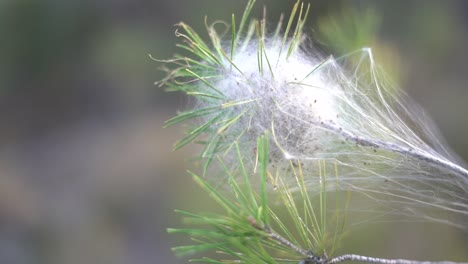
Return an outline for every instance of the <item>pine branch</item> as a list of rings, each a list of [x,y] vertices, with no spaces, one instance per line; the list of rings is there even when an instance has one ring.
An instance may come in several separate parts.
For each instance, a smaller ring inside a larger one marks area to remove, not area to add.
[[[282,16],[274,34],[270,35],[266,28],[266,8],[262,20],[248,19],[256,0],[249,0],[237,28],[235,14],[231,18],[231,40],[222,39],[229,28],[222,34],[218,33],[215,26],[223,23],[206,24],[210,42],[205,42],[188,24],[180,23],[176,35],[185,41],[179,47],[188,52],[188,56],[176,55],[174,59],[164,61],[168,75],[162,82],[169,90],[183,92],[195,98],[194,109],[182,113],[166,122],[166,126],[188,121],[193,121],[186,134],[174,147],[178,149],[192,142],[200,143],[203,147],[200,157],[203,162],[203,177],[191,173],[194,179],[225,212],[221,214],[197,214],[182,212],[190,223],[204,226],[202,228],[168,229],[170,233],[189,234],[195,244],[173,248],[176,253],[182,255],[211,251],[222,254],[224,260],[203,258],[196,261],[212,263],[234,262],[259,264],[264,263],[272,264],[297,261],[301,264],[332,264],[349,261],[383,264],[463,264],[449,261],[437,262],[379,258],[350,254],[330,258],[346,227],[350,193],[356,192],[370,198],[374,203],[387,205],[399,215],[409,211],[420,218],[443,222],[468,230],[464,218],[468,213],[468,170],[457,164],[431,130],[431,124],[418,112],[410,112],[405,94],[393,87],[376,65],[370,48],[364,48],[337,59],[355,61],[351,69],[346,69],[331,56],[324,60],[316,50],[300,51],[302,34],[310,5],[297,0],[281,37]],[[461,220],[436,219],[428,208],[457,214]],[[211,171],[224,176],[227,192],[221,188],[218,178],[214,180],[216,187],[210,184]],[[327,203],[330,192],[334,194],[335,204]],[[269,197],[269,186],[274,187],[273,198]],[[211,170],[214,162],[219,170]]]
[[[438,261],[422,261],[402,259],[390,259],[378,258],[354,254],[347,254],[339,256],[329,259],[325,256],[319,256],[315,255],[312,251],[308,251],[296,245],[280,235],[274,232],[269,226],[265,225],[262,227],[258,225],[254,218],[250,216],[248,220],[253,227],[268,234],[268,237],[282,245],[290,248],[296,252],[306,257],[305,259],[299,262],[299,264],[334,264],[345,261],[353,261],[370,263],[383,264],[467,264],[467,262]]]
[[[347,255],[342,255],[331,259],[325,262],[328,264],[333,264],[345,261],[354,261],[371,263],[384,264],[466,264],[466,262],[462,262],[440,261],[421,261],[401,259],[389,259],[377,258],[352,254],[345,254]]]
[[[248,220],[253,227],[268,234],[268,237],[282,245],[290,248],[297,253],[308,257],[312,258],[316,257],[312,253],[301,248],[297,246],[296,245],[273,231],[269,226],[265,225],[264,226],[263,228],[259,226],[255,220],[252,216],[248,216]]]

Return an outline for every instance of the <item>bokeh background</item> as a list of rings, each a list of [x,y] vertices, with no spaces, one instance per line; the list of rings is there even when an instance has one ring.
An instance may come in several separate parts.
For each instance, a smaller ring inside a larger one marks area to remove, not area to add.
[[[1,0],[0,8],[0,263],[22,264],[37,263],[130,263],[134,264],[184,263],[188,260],[174,257],[170,250],[172,246],[190,243],[185,237],[167,235],[165,228],[183,226],[173,209],[201,211],[210,209],[211,204],[186,174],[187,160],[192,154],[190,147],[178,152],[172,152],[172,145],[181,135],[180,126],[162,129],[163,121],[174,115],[186,100],[181,95],[166,93],[153,83],[163,77],[159,64],[149,59],[148,53],[157,58],[169,58],[176,50],[175,24],[182,20],[203,31],[203,18],[229,20],[232,12],[240,15],[247,0],[241,0]],[[357,44],[372,45],[381,55],[381,63],[434,119],[448,143],[464,160],[468,162],[468,0],[427,0],[357,1],[313,0],[307,31],[313,37],[320,37],[320,25],[332,21],[341,23],[350,42],[337,45],[326,38],[317,41],[318,46],[331,53],[354,48]],[[428,224],[367,225],[342,242],[342,251],[385,257],[401,257],[468,261],[468,234],[447,227]],[[374,10],[380,27],[370,29],[375,35],[356,40],[356,32],[347,29],[355,13],[370,9]],[[267,4],[270,21],[275,21],[281,12],[288,13],[294,1],[259,1],[253,15],[260,17],[262,4]]]

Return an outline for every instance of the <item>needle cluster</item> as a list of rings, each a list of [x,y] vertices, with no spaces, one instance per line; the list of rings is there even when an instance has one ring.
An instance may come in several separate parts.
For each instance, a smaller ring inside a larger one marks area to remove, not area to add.
[[[238,26],[233,14],[231,24],[217,22],[207,25],[210,43],[205,42],[188,24],[180,23],[176,35],[184,40],[179,46],[189,55],[176,55],[173,60],[164,61],[168,75],[161,83],[171,90],[184,92],[192,98],[190,109],[167,121],[168,126],[190,120],[186,135],[175,146],[176,150],[192,142],[200,143],[203,147],[200,155],[206,180],[214,179],[216,174],[222,174],[224,180],[216,179],[211,181],[231,188],[238,177],[250,188],[261,186],[263,196],[268,188],[273,193],[279,190],[282,197],[293,197],[295,192],[306,201],[319,196],[320,217],[309,215],[310,219],[318,227],[314,230],[302,230],[317,239],[309,244],[325,254],[324,244],[327,206],[325,193],[358,193],[379,206],[373,208],[374,220],[392,215],[394,219],[440,222],[468,231],[468,171],[460,165],[457,159],[439,139],[436,129],[421,109],[400,90],[395,87],[375,61],[371,49],[366,47],[339,58],[324,55],[313,47],[305,45],[304,27],[309,8],[298,0],[284,26],[282,16],[275,30],[271,32],[266,29],[266,19],[248,21],[255,1],[250,0]],[[259,168],[258,139],[266,140],[263,135],[267,135],[269,148]],[[268,233],[268,229],[251,224],[250,228]],[[242,221],[248,224],[251,216],[247,212]],[[253,218],[257,221],[268,222],[264,219]],[[221,24],[226,29],[218,31]],[[259,169],[263,176],[257,178]],[[265,205],[258,210],[267,210]],[[348,213],[354,209],[346,207]],[[341,222],[338,216],[334,222]],[[200,180],[206,188],[205,180]],[[293,216],[303,219],[293,212]]]

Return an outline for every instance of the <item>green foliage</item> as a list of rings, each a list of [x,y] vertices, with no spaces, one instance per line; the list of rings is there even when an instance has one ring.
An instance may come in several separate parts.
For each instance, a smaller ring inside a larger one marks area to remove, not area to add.
[[[245,75],[233,61],[236,52],[241,52],[254,41],[258,41],[258,65],[260,75],[267,68],[273,76],[272,65],[265,51],[265,18],[260,21],[253,19],[248,23],[255,0],[250,0],[247,4],[239,25],[236,31],[236,16],[232,14],[231,37],[231,45],[230,50],[224,50],[220,43],[222,35],[213,28],[219,22],[206,26],[212,45],[208,45],[191,27],[182,22],[178,24],[179,28],[175,35],[182,39],[184,43],[176,45],[189,54],[186,56],[177,54],[174,59],[164,61],[167,73],[167,77],[161,81],[159,85],[164,85],[168,91],[184,92],[189,96],[206,103],[207,107],[196,109],[181,113],[175,117],[166,121],[166,127],[190,120],[203,120],[202,122],[188,129],[186,135],[174,145],[174,149],[179,149],[203,135],[208,137],[208,141],[196,141],[204,146],[200,156],[205,159],[205,172],[216,154],[232,148],[232,139],[240,136],[246,131],[233,131],[229,129],[242,117],[251,115],[251,105],[255,103],[256,99],[240,100],[232,100],[212,83],[212,80],[218,80],[224,77],[220,74],[228,67],[237,71],[247,79]],[[279,53],[286,52],[287,56],[297,49],[302,37],[302,33],[310,7],[298,0],[294,5],[283,36],[280,36],[282,21],[279,22],[273,40],[281,45]],[[241,105],[245,108],[242,112],[234,110]],[[256,38],[252,37],[256,32]],[[218,128],[214,129],[216,123]],[[295,29],[293,26],[296,21]]]
[[[333,198],[336,200],[335,209],[331,214],[331,219],[327,218],[330,207],[325,189],[325,178],[322,182],[318,205],[313,203],[304,181],[304,176],[299,166],[291,164],[293,175],[296,179],[296,186],[288,186],[279,181],[275,191],[271,190],[268,167],[269,136],[265,135],[258,138],[257,151],[257,157],[258,171],[254,172],[247,171],[238,144],[234,143],[237,155],[242,180],[237,180],[233,172],[226,167],[222,159],[218,157],[218,162],[222,165],[229,184],[229,190],[220,190],[214,187],[201,177],[191,172],[193,178],[217,203],[224,211],[218,214],[209,213],[205,214],[197,214],[181,211],[176,211],[184,216],[188,224],[202,227],[183,229],[168,229],[168,233],[181,233],[189,235],[195,244],[173,248],[176,253],[183,256],[207,251],[216,252],[220,260],[216,257],[209,257],[193,260],[208,263],[227,263],[237,261],[241,263],[283,263],[296,262],[311,256],[327,256],[332,253],[342,234],[346,218],[339,213],[346,209],[348,198],[344,201],[339,199],[337,192]],[[261,186],[258,191],[251,183],[253,177],[260,177]],[[319,177],[326,177],[325,162],[320,162],[323,174]],[[290,190],[294,187],[300,189],[298,197]]]
[[[195,99],[192,110],[184,112],[166,122],[166,127],[191,120],[184,137],[175,144],[174,148],[178,149],[192,142],[203,145],[200,158],[203,162],[203,174],[190,173],[195,181],[222,209],[221,213],[192,213],[178,210],[192,227],[180,229],[174,228],[168,229],[168,233],[182,233],[190,236],[194,244],[173,248],[178,255],[202,255],[193,261],[212,263],[285,263],[294,262],[322,264],[349,260],[382,263],[412,263],[361,256],[352,254],[331,258],[345,229],[351,190],[366,195],[376,203],[385,202],[387,198],[399,206],[408,200],[426,205],[425,198],[432,199],[431,195],[420,198],[411,185],[417,175],[431,176],[425,171],[405,172],[415,168],[409,156],[417,160],[447,167],[468,175],[462,168],[434,155],[430,147],[427,153],[421,140],[406,124],[392,107],[405,107],[393,86],[380,75],[380,68],[376,65],[370,48],[362,48],[374,37],[377,23],[375,13],[370,11],[361,17],[353,16],[350,23],[347,17],[337,20],[331,19],[321,24],[321,32],[326,39],[342,48],[361,48],[355,52],[339,57],[340,64],[331,56],[325,60],[318,54],[309,56],[298,48],[303,38],[302,33],[310,6],[298,0],[295,4],[282,35],[282,17],[273,35],[266,33],[266,19],[247,21],[256,0],[249,0],[237,30],[236,17],[232,15],[230,28],[226,23],[217,21],[210,25],[205,21],[210,43],[206,42],[188,25],[180,22],[176,35],[185,42],[177,45],[189,55],[176,55],[173,60],[166,61],[168,77],[160,83],[172,91],[183,92]],[[351,75],[339,65],[347,61],[352,65]],[[336,24],[351,24],[354,30],[338,27]],[[210,174],[221,174],[214,186]],[[215,30],[218,25],[226,26],[224,31]],[[386,198],[376,199],[380,194]],[[416,145],[422,150],[413,150]],[[228,42],[225,35],[231,36]]]
[[[265,18],[260,21],[253,19],[248,23],[255,0],[249,0],[236,31],[236,16],[232,15],[230,50],[224,50],[221,44],[221,35],[214,29],[214,25],[207,25],[211,44],[207,44],[190,26],[180,22],[177,36],[185,41],[178,46],[190,56],[178,55],[172,60],[166,61],[168,76],[161,83],[170,91],[184,92],[202,102],[204,106],[181,113],[165,122],[166,127],[192,120],[199,120],[186,129],[186,135],[174,145],[176,150],[194,141],[203,146],[200,157],[204,162],[202,176],[190,172],[195,182],[215,200],[223,212],[219,214],[178,211],[192,228],[169,228],[168,233],[182,233],[191,237],[194,244],[174,248],[175,254],[185,256],[207,252],[217,253],[215,257],[205,257],[193,260],[208,263],[288,263],[319,256],[325,258],[332,255],[342,235],[346,220],[345,212],[350,198],[347,193],[331,192],[333,181],[329,177],[338,177],[337,164],[321,160],[316,162],[318,176],[304,174],[300,161],[287,160],[287,176],[295,179],[285,181],[269,167],[270,153],[268,145],[276,140],[274,133],[271,139],[268,132],[258,138],[255,150],[255,165],[251,166],[251,152],[245,150],[238,140],[248,129],[233,131],[232,126],[242,118],[250,118],[256,99],[231,101],[225,93],[214,84],[222,75],[223,71],[231,70],[239,72],[245,79],[249,79],[234,62],[234,57],[253,42],[257,41],[258,74],[269,73],[274,77],[272,69],[278,61],[270,61],[265,50]],[[298,48],[310,6],[298,0],[294,6],[284,32],[280,34],[282,23],[281,18],[269,44],[279,46],[278,60],[283,52],[287,58]],[[205,177],[213,162],[217,164],[226,180],[226,188],[216,187]],[[310,181],[311,177],[317,177],[318,186],[313,186],[314,193],[308,189],[305,178]],[[316,68],[325,64],[326,60]]]

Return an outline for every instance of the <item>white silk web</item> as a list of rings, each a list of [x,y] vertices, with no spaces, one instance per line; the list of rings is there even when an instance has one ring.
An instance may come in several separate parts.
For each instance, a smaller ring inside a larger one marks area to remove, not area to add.
[[[221,137],[221,145],[229,146],[231,142],[238,142],[243,150],[243,156],[252,158],[250,164],[254,167],[254,148],[257,137],[269,130],[272,135],[272,149],[270,155],[270,172],[273,186],[278,177],[287,184],[290,178],[291,186],[294,178],[289,176],[292,164],[299,166],[311,191],[319,191],[323,177],[317,177],[321,169],[316,162],[326,160],[338,177],[328,177],[327,189],[357,192],[380,204],[380,215],[392,214],[398,218],[404,215],[408,219],[441,222],[468,230],[468,172],[454,161],[456,160],[438,138],[436,129],[421,109],[400,90],[396,90],[375,62],[370,48],[364,48],[338,59],[321,57],[317,51],[295,49],[290,52],[284,51],[277,40],[263,38],[261,47],[248,37],[233,58],[223,60],[224,67],[203,75],[216,90],[220,91],[233,106],[224,108],[226,119],[211,124],[216,135]],[[218,103],[206,98],[196,101],[195,109],[209,108]],[[227,148],[222,155],[227,164],[235,165],[236,159]],[[197,82],[197,91],[210,90],[204,82]],[[200,124],[208,123],[215,114],[203,116]],[[204,155],[211,158],[220,152],[216,150]]]

